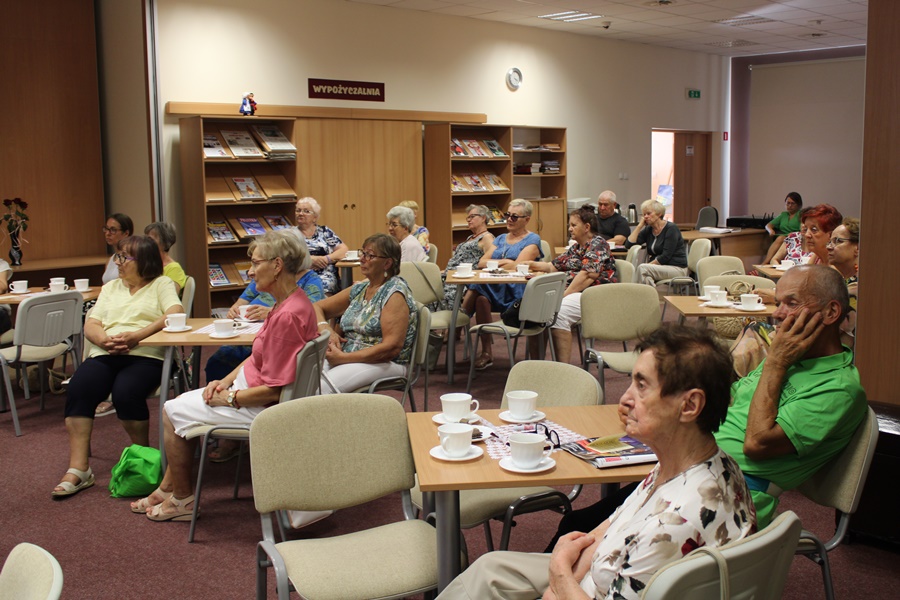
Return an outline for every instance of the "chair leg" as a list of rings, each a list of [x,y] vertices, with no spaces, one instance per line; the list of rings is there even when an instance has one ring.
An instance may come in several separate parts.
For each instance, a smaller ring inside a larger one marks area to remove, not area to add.
[[[22,435],[16,408],[9,371],[4,361],[3,365],[4,369],[3,375],[5,382],[5,386],[7,398],[12,416],[15,434],[17,437]]]
[[[239,490],[240,480],[240,474],[244,452],[246,446],[244,441],[240,441],[235,475],[235,479],[233,489],[233,499],[237,499]]]
[[[490,518],[489,520],[484,521],[483,525],[485,533],[486,547],[486,551],[490,552],[494,551],[493,539],[492,538],[492,533],[490,525]]]
[[[46,384],[48,372],[46,362],[43,361],[38,364],[38,370],[40,394],[39,407],[40,410],[44,410],[45,406],[45,400]]]
[[[474,367],[477,354],[477,349],[480,336],[476,335],[475,336],[473,345],[470,341],[466,344],[472,347],[472,352],[469,359],[469,373],[467,382],[466,393],[471,393],[471,388],[474,375]],[[467,332],[467,340],[471,340],[472,337],[471,332]]]

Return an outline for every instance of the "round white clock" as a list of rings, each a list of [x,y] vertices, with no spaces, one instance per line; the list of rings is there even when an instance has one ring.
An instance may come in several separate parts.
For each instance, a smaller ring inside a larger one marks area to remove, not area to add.
[[[508,70],[506,74],[506,82],[509,88],[514,91],[518,89],[522,85],[523,76],[521,71],[519,68],[513,67]]]

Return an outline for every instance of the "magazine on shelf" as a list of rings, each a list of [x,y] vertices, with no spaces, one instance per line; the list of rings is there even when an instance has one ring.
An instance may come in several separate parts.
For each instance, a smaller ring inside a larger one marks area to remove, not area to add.
[[[257,236],[266,234],[266,229],[258,219],[254,217],[238,217],[237,220],[239,224],[242,228],[245,236]]]
[[[577,457],[592,463],[598,468],[653,462],[657,462],[657,457],[650,448],[641,442],[631,437],[614,435],[612,436],[589,438],[563,444],[562,449]]]
[[[490,206],[489,210],[491,214],[491,222],[495,224],[505,224],[506,220],[500,208],[496,206]]]
[[[228,130],[222,129],[220,132],[226,143],[236,158],[254,158],[259,159],[266,158],[264,154],[254,141],[253,137],[245,130]]]
[[[491,187],[493,191],[509,191],[509,187],[505,184],[500,176],[496,174],[492,173],[487,173],[482,176],[487,184]]]
[[[246,176],[244,177],[231,177],[228,182],[233,192],[236,199],[240,201],[265,200],[266,196],[261,190],[259,185],[253,177]]]
[[[234,263],[234,266],[244,284],[249,284],[251,280],[248,273],[252,265],[251,265],[250,261],[238,261]]]
[[[292,226],[283,215],[264,215],[264,219],[269,226],[273,230],[288,229],[292,227]]]
[[[208,239],[209,243],[235,243],[238,241],[231,229],[225,220],[218,221],[208,221],[207,226],[209,237]]]
[[[451,157],[466,157],[470,156],[463,145],[461,144],[460,140],[456,138],[451,138],[450,149]]]
[[[482,142],[484,146],[488,149],[493,156],[498,157],[507,157],[508,155],[496,140],[491,139],[487,140],[483,140]]]
[[[273,124],[255,124],[251,126],[251,131],[253,135],[260,143],[263,149],[268,152],[282,153],[286,152],[291,153],[296,153],[297,149],[295,145],[291,142],[277,126]]]
[[[467,140],[463,140],[464,145],[471,156],[476,157],[482,157],[486,158],[490,156],[488,151],[478,140],[471,139]]]
[[[209,280],[211,286],[216,287],[231,285],[232,283],[228,278],[220,263],[209,263]]]
[[[213,132],[205,132],[203,135],[203,147],[204,157],[208,159],[232,159],[235,157],[230,150],[224,146],[224,141],[219,133]]]
[[[450,178],[450,182],[451,192],[466,192],[470,191],[463,178],[459,176],[451,174]]]
[[[485,192],[490,191],[477,173],[469,173],[462,176],[468,186],[472,192]]]

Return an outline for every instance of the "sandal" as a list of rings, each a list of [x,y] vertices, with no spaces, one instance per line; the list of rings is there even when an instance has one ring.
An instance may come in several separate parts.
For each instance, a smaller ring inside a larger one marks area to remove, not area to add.
[[[94,476],[90,467],[85,472],[75,468],[69,468],[66,473],[74,475],[80,479],[76,485],[68,481],[62,481],[56,486],[63,488],[61,491],[55,489],[51,492],[52,496],[57,498],[71,496],[86,488],[93,486],[95,482]]]
[[[153,508],[172,496],[174,492],[167,492],[163,491],[158,487],[156,490],[146,497],[130,504],[131,511],[136,514],[146,514],[148,510]],[[161,502],[155,504],[151,504],[150,498],[155,494],[164,498]]]
[[[166,521],[189,521],[192,519],[193,507],[188,509],[187,504],[193,504],[195,496],[191,495],[182,499],[178,499],[173,495],[162,503],[153,506],[151,510],[146,513],[147,518],[153,521],[161,522]],[[162,509],[168,504],[174,509],[173,512],[167,513]]]
[[[207,455],[210,461],[214,463],[223,463],[231,460],[239,455],[241,448],[241,443],[238,442],[232,446],[230,450],[228,444],[224,445],[225,450],[223,452],[223,446],[221,442],[219,442],[219,446],[213,450],[209,451]]]
[[[95,410],[95,418],[101,417],[113,414],[117,411],[116,410],[112,402],[106,401],[102,401]]]
[[[481,354],[476,360],[474,364],[474,369],[479,371],[487,368],[493,365],[492,356],[485,354]]]

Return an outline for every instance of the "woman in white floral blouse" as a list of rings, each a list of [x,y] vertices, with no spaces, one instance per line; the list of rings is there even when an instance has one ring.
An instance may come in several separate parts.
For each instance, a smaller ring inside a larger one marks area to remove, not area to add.
[[[718,448],[713,435],[726,416],[730,400],[730,387],[733,377],[729,355],[708,330],[671,325],[651,333],[636,347],[640,355],[632,375],[632,384],[620,400],[620,408],[626,415],[625,433],[650,445],[660,462],[613,515],[590,533],[573,532],[562,536],[550,555],[512,552],[487,552],[444,590],[439,598],[538,598],[557,600],[575,598],[638,599],[650,578],[660,568],[702,546],[720,546],[755,532],[755,511],[738,464]]]

